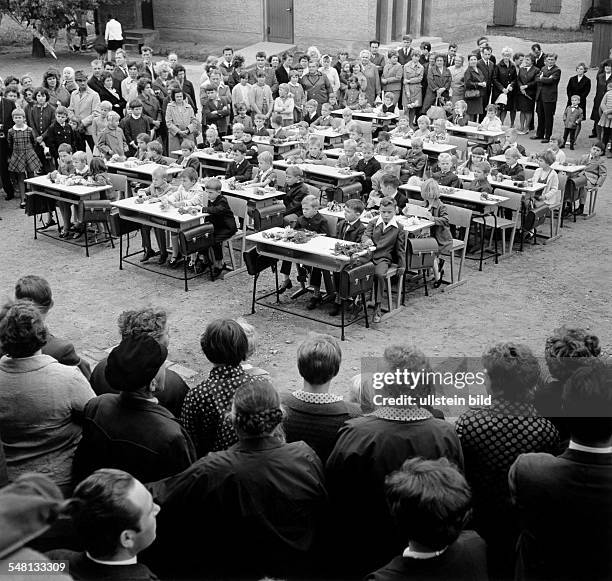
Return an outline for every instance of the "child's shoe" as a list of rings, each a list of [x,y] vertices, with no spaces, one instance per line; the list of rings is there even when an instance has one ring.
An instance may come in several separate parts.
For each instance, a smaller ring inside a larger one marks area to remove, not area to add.
[[[322,302],[322,299],[320,295],[319,295],[312,296],[307,305],[307,309],[309,310],[313,310],[317,308]]]

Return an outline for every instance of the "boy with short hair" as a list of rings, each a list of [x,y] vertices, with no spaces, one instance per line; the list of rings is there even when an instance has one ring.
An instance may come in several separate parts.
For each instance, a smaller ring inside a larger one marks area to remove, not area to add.
[[[309,141],[304,161],[305,163],[309,163],[321,165],[326,165],[327,157],[323,149],[322,142],[317,138],[313,136]]]
[[[218,134],[222,136],[226,134],[229,122],[230,106],[226,98],[220,98],[218,94],[217,89],[213,84],[209,83],[204,87],[206,98],[201,101],[202,109],[202,125],[207,125],[214,124],[217,128]]]
[[[519,151],[522,156],[526,156],[526,151],[524,147],[517,143],[518,131],[511,127],[505,130],[504,142],[501,145],[501,152],[504,153],[507,149],[511,148],[515,148]]]
[[[329,103],[323,103],[321,107],[321,115],[310,125],[313,127],[331,127],[332,125],[333,118],[331,114],[332,108]]]
[[[162,144],[158,141],[155,140],[150,142],[147,146],[147,161],[151,163],[155,163],[160,165],[169,166],[168,162],[163,155],[163,148]]]
[[[271,137],[271,139],[279,141],[283,141],[287,139],[287,134],[283,126],[283,117],[279,114],[273,114],[270,118],[270,124],[273,131]]]
[[[232,144],[231,153],[233,160],[227,168],[225,178],[231,181],[242,183],[246,182],[252,179],[253,168],[246,158],[247,149],[244,143],[239,142]]]
[[[399,156],[399,150],[391,141],[390,133],[386,131],[380,131],[378,135],[378,143],[374,152],[379,155],[390,156]]]
[[[314,122],[319,118],[318,109],[318,103],[315,99],[311,99],[306,102],[305,107],[305,111],[301,119],[309,125],[309,126],[313,126]]]
[[[465,189],[483,193],[492,194],[493,189],[488,180],[488,176],[491,170],[491,166],[488,162],[484,161],[474,165],[474,175],[475,179],[470,183],[468,183]]]
[[[256,84],[252,85],[251,98],[251,110],[256,114],[263,114],[265,119],[268,119],[272,113],[274,100],[270,86],[266,84],[266,72],[258,70],[255,74],[256,80]]]
[[[285,224],[290,224],[295,223],[302,214],[302,200],[309,195],[309,190],[307,186],[304,182],[302,169],[296,165],[290,165],[286,171],[286,175],[285,190],[286,194],[283,198],[283,202],[286,208],[284,213],[285,219]]]
[[[498,167],[499,173],[504,176],[507,176],[512,179],[518,181],[525,181],[524,167],[518,162],[521,156],[520,152],[517,148],[511,147],[504,152],[505,162]]]
[[[292,69],[289,76],[290,77],[288,85],[290,93],[292,94],[294,101],[294,122],[298,122],[301,121],[303,113],[305,109],[306,99],[305,93],[300,81],[301,76],[299,71]]]
[[[195,149],[195,144],[192,140],[186,139],[181,142],[181,153],[180,157],[176,160],[176,165],[183,167],[184,169],[188,168],[192,168],[199,176],[200,167],[200,163],[198,158],[193,156]]]
[[[253,131],[253,135],[258,136],[265,137],[269,137],[270,135],[269,131],[266,129],[265,124],[267,117],[261,113],[257,113],[254,117],[254,124],[255,126]]]
[[[422,177],[429,158],[423,151],[423,139],[417,137],[411,139],[411,149],[408,150],[406,157],[406,162],[402,168],[402,173],[405,173],[407,177],[417,176],[418,177]]]
[[[147,148],[148,144],[152,141],[150,134],[146,133],[141,133],[137,135],[136,141],[137,145],[137,149],[135,153],[132,157],[140,161],[146,161],[147,157]]]
[[[222,185],[220,180],[216,178],[210,178],[206,184],[206,192],[208,196],[208,205],[204,211],[208,214],[207,221],[213,224],[214,230],[214,244],[213,249],[214,263],[212,269],[212,277],[216,278],[220,276],[225,266],[223,262],[223,243],[234,235],[237,230],[236,220],[228,201],[222,193]]]
[[[42,136],[44,145],[49,148],[49,153],[57,164],[58,158],[58,149],[61,144],[68,144],[71,148],[71,153],[75,148],[75,138],[73,130],[68,122],[68,109],[59,104],[55,111],[55,121],[47,129]]]
[[[393,262],[397,263],[401,276],[405,268],[406,252],[406,233],[396,219],[397,208],[394,198],[385,197],[380,202],[380,215],[369,222],[361,241],[375,247],[372,256],[372,261],[375,266],[375,281],[374,298],[375,304],[373,322],[378,324],[382,318],[382,311],[381,307],[386,275],[389,267]]]
[[[119,125],[123,131],[126,141],[129,147],[129,156],[134,155],[137,149],[136,137],[141,133],[150,133],[153,128],[153,119],[147,115],[143,113],[143,103],[138,99],[134,99],[129,102],[130,113],[126,115]]]
[[[366,143],[363,148],[363,158],[358,161],[355,170],[362,173],[361,183],[362,185],[362,198],[366,199],[366,197],[372,190],[372,178],[381,168],[379,161],[374,156],[374,147],[372,143]]]
[[[565,109],[563,117],[564,127],[563,144],[559,147],[564,148],[569,139],[570,150],[574,150],[575,140],[582,121],[584,118],[584,113],[580,105],[580,95],[572,95],[570,105]]]
[[[347,139],[343,145],[344,152],[339,157],[336,166],[342,168],[348,168],[356,171],[356,168],[361,158],[357,153],[357,142],[352,139]]]
[[[589,154],[584,156],[580,159],[580,164],[586,166],[584,172],[587,182],[586,187],[581,189],[580,204],[576,214],[581,215],[583,214],[587,191],[591,191],[596,190],[602,187],[607,177],[607,168],[603,156],[605,152],[605,145],[600,142],[596,142],[591,146],[591,150]]]
[[[394,175],[387,174],[381,178],[380,187],[380,191],[382,198],[388,197],[393,199],[396,204],[397,213],[401,214],[407,203],[407,197],[403,192],[399,190],[400,180]]]
[[[362,151],[366,141],[363,134],[364,132],[361,124],[355,121],[352,121],[347,128],[349,136],[349,139],[354,140],[357,146],[357,151]]]
[[[451,155],[447,153],[443,153],[438,156],[438,161],[437,166],[432,169],[432,177],[437,181],[439,185],[461,189],[462,187],[462,183],[458,176],[452,171],[453,160]]]
[[[125,159],[125,155],[129,150],[123,131],[119,126],[120,117],[118,113],[112,111],[108,113],[106,128],[102,130],[97,143],[98,149],[103,156],[109,161],[113,156],[117,156],[121,160]]]

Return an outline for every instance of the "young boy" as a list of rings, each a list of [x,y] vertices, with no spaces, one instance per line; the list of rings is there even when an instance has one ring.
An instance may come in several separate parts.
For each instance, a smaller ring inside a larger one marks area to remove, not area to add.
[[[129,150],[123,131],[119,126],[120,117],[118,113],[111,111],[107,117],[107,126],[100,134],[97,145],[100,152],[108,161],[114,156],[117,156],[120,160],[124,160],[126,154]]]
[[[302,115],[304,111],[306,102],[306,98],[304,90],[300,82],[300,72],[294,69],[290,71],[289,90],[293,96],[294,102],[294,122],[298,122],[302,120]]]
[[[252,135],[264,137],[269,137],[270,135],[269,131],[265,127],[265,125],[267,118],[266,116],[260,113],[256,113],[254,117],[254,123],[255,127]]]
[[[399,118],[397,127],[390,131],[390,135],[403,138],[410,138],[414,132],[410,126],[410,123],[408,118],[404,116]]]
[[[447,130],[446,120],[442,119],[436,119],[433,123],[433,131],[430,133],[429,138],[432,142],[437,143],[449,143],[449,136]]]
[[[217,128],[218,134],[222,136],[226,134],[229,122],[230,106],[226,99],[220,98],[217,92],[217,88],[209,82],[204,88],[206,95],[206,99],[202,101],[202,124],[205,125],[215,124]]]
[[[321,141],[314,136],[309,140],[306,153],[304,159],[304,163],[309,163],[321,165],[326,165],[327,157],[324,152]]]
[[[258,155],[258,164],[259,170],[254,178],[246,183],[255,187],[273,187],[276,183],[276,174],[273,168],[273,157],[272,153],[268,151],[264,151]]]
[[[239,83],[233,87],[231,94],[234,113],[238,116],[239,112],[238,107],[242,104],[244,107],[244,113],[246,114],[250,113],[251,94],[252,90],[250,85],[248,83],[248,79],[249,75],[248,72],[242,72],[239,76]]]
[[[367,207],[369,208],[373,207],[377,208],[382,197],[380,193],[381,187],[381,180],[386,175],[393,175],[399,178],[400,174],[400,169],[398,165],[389,163],[383,163],[381,169],[376,172],[372,177],[372,190],[370,194],[370,198],[375,199],[375,203],[372,205],[370,199],[368,199]]]
[[[72,149],[69,143],[61,143],[58,147],[57,153],[58,157],[57,165],[58,169],[50,174],[50,179],[56,180],[58,175],[69,176],[74,174],[74,165],[72,155]],[[72,205],[67,202],[58,202],[58,206],[62,217],[63,227],[59,237],[62,238],[72,237],[74,233],[74,228],[72,222]]]
[[[159,165],[167,166],[169,165],[167,159],[162,155],[163,151],[163,145],[158,141],[155,140],[150,142],[147,146],[147,161],[150,163],[155,163]]]
[[[357,153],[357,144],[355,140],[351,139],[347,139],[343,144],[343,148],[344,152],[340,156],[337,161],[337,167],[344,168],[348,168],[352,170],[356,171],[357,166],[361,158]]]
[[[287,139],[287,134],[283,126],[283,120],[281,114],[273,114],[270,119],[270,123],[273,133],[272,131],[271,139],[278,141],[283,141]]]
[[[177,165],[184,168],[192,168],[199,176],[200,166],[200,162],[198,158],[193,156],[195,149],[195,143],[191,140],[186,139],[181,142],[181,156],[177,159],[176,164]]]
[[[470,183],[467,184],[466,189],[483,193],[492,194],[493,189],[488,180],[488,176],[490,173],[491,167],[488,162],[484,161],[474,166],[474,175],[475,179]]]
[[[146,133],[141,133],[137,135],[136,141],[137,145],[137,149],[133,157],[135,159],[139,161],[146,161],[147,157],[147,149],[148,145],[152,140],[150,134]]]
[[[59,148],[61,144],[68,144],[70,147],[70,153],[75,150],[75,137],[72,129],[68,122],[68,109],[60,105],[55,109],[55,122],[49,126],[43,135],[43,144],[49,149],[49,153],[57,164],[58,158]]]
[[[319,208],[319,201],[314,195],[308,195],[303,198],[301,203],[302,209],[302,215],[298,217],[294,227],[297,230],[306,230],[331,236],[327,220],[318,212]],[[281,272],[284,276],[284,280],[279,289],[280,294],[293,287],[290,275],[292,266],[292,262],[288,261],[283,261],[281,267]],[[302,283],[306,283],[307,271],[304,267],[298,266],[298,281]]]
[[[247,103],[238,103],[236,106],[236,114],[234,117],[234,124],[241,123],[245,131],[249,131],[253,129],[253,122],[247,108]]]
[[[361,241],[376,247],[372,256],[372,261],[375,266],[375,288],[374,299],[375,305],[373,319],[373,323],[380,323],[382,316],[382,299],[384,292],[385,278],[389,267],[394,261],[402,271],[405,267],[406,251],[406,233],[396,219],[396,203],[394,199],[386,197],[380,201],[380,215],[369,222]]]
[[[152,183],[147,187],[137,191],[138,198],[144,203],[156,202],[171,192],[171,187],[167,181],[167,172],[165,167],[161,166],[154,169],[152,176]],[[140,260],[141,264],[147,262],[153,257],[157,255],[153,250],[151,244],[151,226],[142,225],[141,228],[141,236],[143,247],[143,256]],[[158,228],[153,228],[159,251],[159,256],[158,264],[163,265],[168,258],[166,244],[166,235],[165,230]]]
[[[386,156],[399,156],[400,150],[391,142],[390,133],[386,131],[380,131],[378,135],[378,143],[375,150],[375,154]]]
[[[251,104],[251,110],[256,114],[263,114],[265,119],[268,119],[272,113],[273,109],[273,97],[271,87],[266,84],[266,72],[258,70],[255,75],[256,77],[256,84],[252,85],[252,90],[251,95],[252,99]]]
[[[453,159],[451,155],[447,153],[443,153],[438,156],[437,167],[434,167],[432,171],[432,177],[437,181],[439,185],[461,189],[462,187],[462,182],[452,170]]]
[[[574,150],[576,135],[583,119],[584,119],[584,113],[579,105],[580,105],[580,95],[571,95],[571,104],[565,109],[563,118],[564,124],[563,144],[559,147],[564,148],[569,141],[570,150]]]
[[[304,182],[303,173],[302,169],[296,165],[290,165],[286,171],[285,195],[282,200],[285,206],[284,219],[285,224],[294,224],[302,214],[302,202],[305,197],[309,195],[309,190],[307,186]]]
[[[390,474],[385,481],[385,494],[391,515],[397,527],[398,538],[405,541],[404,552],[366,578],[373,580],[410,579],[422,579],[442,581],[448,579],[488,579],[486,543],[475,532],[463,530],[471,505],[471,491],[463,475],[445,458],[434,460],[412,458],[405,461],[400,469]]]
[[[366,143],[363,148],[363,158],[359,160],[355,168],[357,171],[362,173],[362,178],[360,179],[362,186],[362,198],[367,200],[367,197],[372,190],[372,178],[381,168],[379,161],[374,156],[374,147],[372,143]]]
[[[236,219],[226,198],[221,193],[222,185],[219,179],[215,178],[210,178],[206,184],[206,193],[208,196],[208,204],[205,211],[208,214],[207,221],[213,224],[214,230],[214,239],[215,243],[213,249],[214,263],[212,269],[212,278],[219,278],[225,266],[223,262],[223,242],[227,240],[233,236],[237,230]]]
[[[525,174],[523,166],[518,161],[521,156],[520,152],[517,148],[511,147],[504,151],[505,162],[498,167],[499,173],[503,176],[507,176],[512,179],[518,181],[525,181]]]
[[[246,158],[247,149],[244,143],[239,142],[232,145],[231,154],[233,156],[233,160],[227,168],[225,178],[231,181],[242,183],[246,182],[252,179],[253,167]]]
[[[578,216],[583,214],[587,191],[597,190],[603,186],[607,176],[607,170],[605,162],[602,158],[605,152],[605,146],[602,142],[597,142],[592,145],[590,153],[584,156],[580,159],[580,164],[586,166],[584,171],[587,182],[586,187],[582,189],[579,207],[577,211]]]
[[[403,192],[399,190],[400,182],[399,178],[394,175],[387,174],[382,177],[380,184],[380,191],[382,198],[389,198],[393,199],[396,205],[396,210],[399,215],[402,212],[407,203],[407,197]]]
[[[332,108],[329,103],[323,103],[321,107],[321,114],[312,124],[313,127],[331,127],[332,125],[333,118],[331,114]]]
[[[422,177],[429,158],[423,151],[423,140],[420,138],[412,138],[411,143],[412,147],[408,151],[406,157],[406,162],[402,168],[402,172],[408,177],[416,176],[418,177]]]
[[[354,140],[357,147],[357,151],[361,152],[366,142],[363,133],[363,129],[361,124],[355,121],[354,121],[347,127],[349,139]]]
[[[306,122],[309,126],[313,126],[314,122],[319,118],[319,114],[317,113],[318,107],[318,102],[313,99],[307,101],[305,107],[306,111],[303,115],[302,120]]]
[[[153,128],[153,119],[147,115],[143,113],[143,104],[139,99],[135,99],[129,102],[129,107],[131,111],[120,123],[120,127],[122,128],[124,135],[129,147],[129,156],[133,156],[137,149],[137,145],[136,141],[137,137],[140,133],[150,133]]]

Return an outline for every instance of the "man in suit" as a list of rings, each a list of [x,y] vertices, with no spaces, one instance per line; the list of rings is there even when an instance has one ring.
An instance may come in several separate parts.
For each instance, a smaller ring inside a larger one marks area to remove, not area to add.
[[[487,84],[482,96],[483,110],[488,105],[491,97],[493,76],[495,68],[495,62],[492,58],[492,50],[489,46],[485,46],[482,50],[481,57],[478,61],[477,66],[484,76],[484,80]],[[483,112],[480,117],[480,121],[486,116],[486,112]]]
[[[473,52],[479,59],[483,59],[484,57],[483,53],[485,48],[490,47],[489,43],[489,39],[486,37],[480,37],[477,41],[477,48]],[[490,59],[496,65],[496,60],[495,56],[491,54]]]
[[[14,102],[0,95],[0,178],[5,194],[6,201],[14,198],[14,189],[10,178],[10,174],[8,168],[9,159],[7,138],[9,129],[13,126],[12,113],[15,108]]]
[[[532,45],[531,49],[533,56],[533,65],[540,69],[541,69],[545,66],[545,62],[546,56],[543,52],[540,45],[536,43]]]
[[[536,96],[536,110],[538,117],[538,124],[536,134],[530,139],[540,139],[542,143],[548,143],[552,134],[555,111],[558,97],[558,87],[561,75],[561,70],[556,65],[557,55],[549,52],[546,56],[546,64],[539,74],[536,78],[537,85]]]
[[[92,74],[90,78],[88,79],[87,84],[90,88],[100,95],[100,94],[104,87],[101,75],[104,69],[104,65],[102,61],[98,59],[91,62]]]
[[[403,66],[411,60],[413,50],[411,46],[412,41],[412,37],[409,35],[404,35],[402,38],[402,45],[398,49],[398,62]]]
[[[119,84],[128,76],[128,71],[126,59],[126,52],[122,49],[118,49],[115,53],[115,67],[112,74],[114,79],[118,80]]]
[[[151,47],[145,45],[141,49],[141,55],[142,59],[139,65],[139,73],[141,74],[144,72],[150,76],[151,81],[155,80],[157,76],[154,69],[154,64],[152,61],[152,51]]]
[[[27,275],[20,278],[15,285],[15,300],[30,300],[39,308],[44,320],[54,304],[50,285],[46,279],[35,275]],[[60,364],[71,366],[77,366],[86,378],[90,378],[91,372],[89,364],[78,356],[72,343],[66,340],[56,337],[48,331],[47,342],[42,349],[42,353],[50,356],[57,360]]]
[[[509,471],[510,493],[521,517],[522,529],[518,544],[516,580],[592,581],[612,578],[612,443],[612,366],[599,359],[594,360],[577,370],[565,384],[563,394],[563,407],[569,422],[571,437],[568,449],[559,456],[541,453],[521,454]]]
[[[445,65],[447,68],[454,65],[457,52],[457,44],[453,43],[449,44],[449,45],[447,54],[445,58]]]

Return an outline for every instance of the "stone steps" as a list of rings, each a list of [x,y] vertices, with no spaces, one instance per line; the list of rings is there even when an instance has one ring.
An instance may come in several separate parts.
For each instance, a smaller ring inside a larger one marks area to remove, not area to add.
[[[429,42],[432,47],[432,52],[438,52],[446,54],[448,47],[448,43],[443,41],[441,37],[425,36],[414,38],[411,46],[415,48],[419,48],[421,42]],[[386,54],[390,50],[395,50],[402,44],[400,40],[380,46],[380,51]]]

